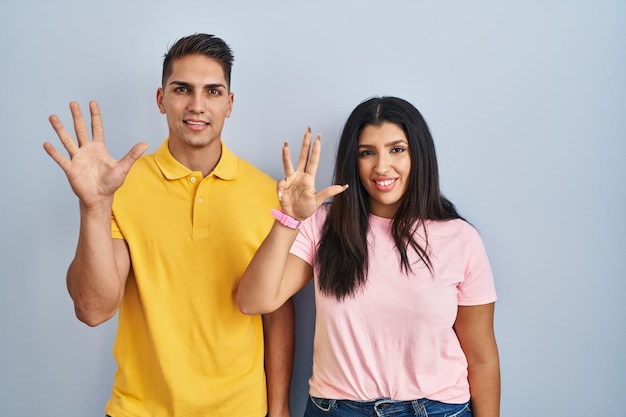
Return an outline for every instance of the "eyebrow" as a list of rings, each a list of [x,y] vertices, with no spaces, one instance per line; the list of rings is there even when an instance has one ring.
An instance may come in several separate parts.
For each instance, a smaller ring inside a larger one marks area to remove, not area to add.
[[[406,140],[402,139],[401,139],[399,140],[398,140],[390,142],[384,144],[385,147],[391,147],[399,144],[403,144],[403,143],[408,145],[408,143]],[[357,146],[360,147],[369,148],[373,148],[376,146],[372,145],[365,144],[361,144]]]
[[[183,86],[181,87],[193,88],[193,85],[187,82],[174,80],[169,83],[169,85]],[[212,84],[207,84],[202,87],[205,89],[221,88],[226,89],[225,85],[221,83],[210,83]]]

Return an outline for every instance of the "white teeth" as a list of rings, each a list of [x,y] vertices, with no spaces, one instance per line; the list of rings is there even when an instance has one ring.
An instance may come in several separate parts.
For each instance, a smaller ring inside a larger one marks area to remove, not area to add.
[[[385,180],[383,181],[375,181],[376,184],[383,186],[387,186],[392,184],[395,180]]]
[[[204,125],[207,123],[201,122],[189,121],[185,121],[186,124],[193,125]]]

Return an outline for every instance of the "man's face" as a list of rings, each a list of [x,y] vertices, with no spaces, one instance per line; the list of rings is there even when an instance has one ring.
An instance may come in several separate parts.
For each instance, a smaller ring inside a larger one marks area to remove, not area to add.
[[[172,71],[165,84],[157,90],[157,103],[162,114],[165,114],[168,122],[170,147],[183,151],[192,148],[208,148],[213,149],[219,154],[221,135],[225,118],[230,117],[235,96],[229,90],[223,70],[218,61],[199,54],[180,57],[173,62]]]

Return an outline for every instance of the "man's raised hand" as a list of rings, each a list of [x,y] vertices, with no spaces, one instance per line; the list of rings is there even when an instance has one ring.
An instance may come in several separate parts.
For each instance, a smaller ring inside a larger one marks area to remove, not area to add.
[[[115,191],[122,185],[131,166],[148,148],[148,144],[143,142],[134,145],[126,155],[118,161],[111,157],[105,145],[103,125],[99,107],[95,101],[91,101],[89,105],[91,117],[92,140],[90,140],[88,131],[79,104],[71,101],[70,106],[76,138],[76,142],[65,128],[57,115],[50,115],[49,120],[64,147],[69,154],[69,158],[60,153],[51,143],[45,142],[43,146],[45,150],[64,171],[74,192],[87,208],[95,207],[103,203],[110,205]]]

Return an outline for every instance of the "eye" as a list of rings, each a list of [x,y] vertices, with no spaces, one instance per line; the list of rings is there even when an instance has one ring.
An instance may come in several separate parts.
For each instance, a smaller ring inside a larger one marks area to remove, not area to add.
[[[367,149],[359,152],[358,155],[360,157],[364,157],[374,155],[374,152],[371,150]]]
[[[174,92],[180,93],[184,93],[189,91],[189,89],[187,87],[183,86],[179,86],[174,89]]]
[[[226,90],[223,86],[219,85],[207,85],[205,88],[205,93],[210,96],[223,96]]]
[[[389,151],[392,153],[398,153],[405,152],[406,150],[406,148],[397,146],[395,147],[394,147]]]

